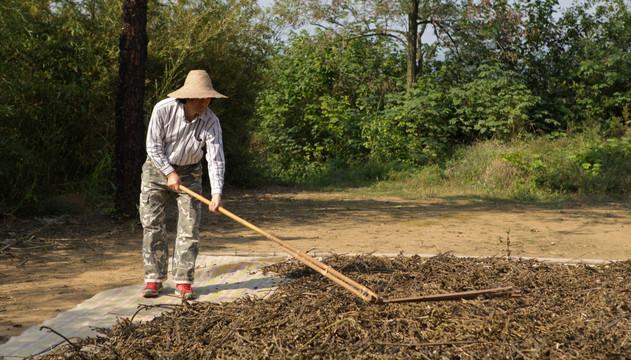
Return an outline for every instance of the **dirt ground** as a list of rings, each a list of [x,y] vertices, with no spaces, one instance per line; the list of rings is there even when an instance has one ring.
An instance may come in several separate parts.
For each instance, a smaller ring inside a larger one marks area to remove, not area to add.
[[[394,198],[371,198],[340,193],[299,192],[276,188],[263,191],[244,192],[228,190],[224,196],[224,207],[272,234],[313,255],[332,253],[432,254],[450,252],[459,255],[534,257],[586,260],[596,259],[621,260],[631,259],[631,207],[627,204],[602,203],[598,204],[575,203],[552,206],[476,200],[405,200]],[[141,257],[142,228],[137,221],[115,221],[95,211],[83,211],[74,215],[47,217],[26,220],[6,219],[0,228],[0,345],[29,328],[73,307],[103,290],[137,283],[140,291],[143,281]],[[247,254],[252,253],[282,253],[280,246],[224,216],[205,212],[201,227],[201,251],[205,253]],[[174,217],[170,215],[169,234],[173,237]]]

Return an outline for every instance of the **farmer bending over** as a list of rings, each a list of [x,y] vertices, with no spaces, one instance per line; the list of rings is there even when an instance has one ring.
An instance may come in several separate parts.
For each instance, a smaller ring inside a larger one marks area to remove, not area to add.
[[[165,223],[165,206],[167,201],[175,193],[179,213],[176,239],[173,251],[172,278],[176,285],[175,293],[185,299],[195,299],[195,294],[191,287],[194,280],[195,264],[199,249],[199,226],[201,215],[201,202],[178,190],[181,184],[198,193],[202,193],[202,167],[200,162],[204,153],[205,145],[212,196],[209,210],[218,213],[224,180],[225,163],[222,140],[222,132],[218,118],[208,107],[213,98],[227,98],[213,89],[209,75],[203,70],[192,70],[188,74],[183,87],[169,94],[168,98],[156,103],[152,113],[147,134],[146,147],[148,157],[142,168],[142,176],[139,213],[144,232],[143,237],[143,254],[145,287],[142,293],[144,297],[157,297],[163,288],[162,283],[167,279],[168,257],[168,244]]]

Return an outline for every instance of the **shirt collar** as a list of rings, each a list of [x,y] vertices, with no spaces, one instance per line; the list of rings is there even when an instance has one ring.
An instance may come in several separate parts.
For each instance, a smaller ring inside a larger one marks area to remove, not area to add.
[[[179,103],[179,113],[181,120],[189,124],[191,124],[195,123],[201,119],[203,119],[205,114],[208,112],[208,108],[207,107],[203,114],[197,115],[190,122],[186,120],[185,115],[184,105],[183,103]]]

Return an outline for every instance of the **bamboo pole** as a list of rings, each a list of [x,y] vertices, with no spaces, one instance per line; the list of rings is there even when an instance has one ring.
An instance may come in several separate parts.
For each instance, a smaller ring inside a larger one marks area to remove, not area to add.
[[[303,252],[286,242],[281,240],[220,206],[217,210],[223,214],[280,245],[287,253],[311,268],[359,297],[369,303],[382,303],[383,301],[377,294],[368,288],[352,280],[331,267]],[[204,203],[210,205],[211,201],[182,185],[180,185],[180,189],[190,195]]]
[[[441,301],[448,301],[468,299],[476,299],[482,296],[499,296],[501,295],[515,297],[519,296],[519,292],[513,289],[513,287],[499,287],[488,289],[467,291],[463,292],[456,292],[450,293],[429,295],[418,297],[414,297],[394,299],[384,299],[383,302],[388,303],[420,302]]]

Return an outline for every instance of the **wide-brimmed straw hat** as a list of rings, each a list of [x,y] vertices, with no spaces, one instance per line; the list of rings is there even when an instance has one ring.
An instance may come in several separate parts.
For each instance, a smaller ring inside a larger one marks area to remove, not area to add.
[[[175,91],[168,94],[167,96],[172,98],[189,99],[216,98],[226,98],[228,97],[218,92],[213,88],[211,80],[208,74],[205,70],[191,70],[187,76],[183,86]]]

